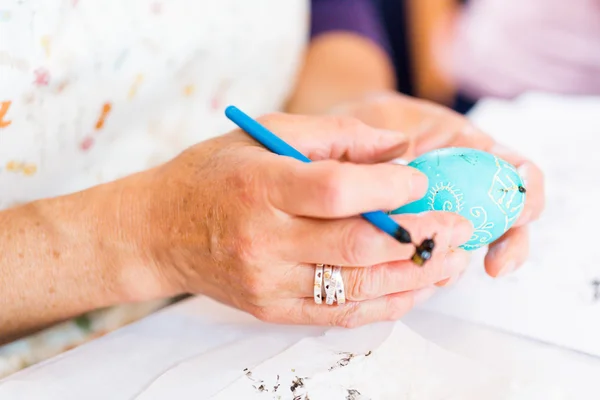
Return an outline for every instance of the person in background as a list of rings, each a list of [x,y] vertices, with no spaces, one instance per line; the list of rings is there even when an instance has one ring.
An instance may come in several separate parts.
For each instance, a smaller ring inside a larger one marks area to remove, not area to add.
[[[440,61],[452,67],[447,71],[454,81],[458,92],[455,107],[459,112],[466,113],[480,98],[489,97],[509,99],[528,91],[538,91],[569,95],[600,95],[600,0],[467,0],[462,8],[456,21],[454,34],[446,43],[453,48],[451,52],[452,62]]]
[[[0,35],[12,39],[0,42],[0,265],[0,341],[12,343],[0,348],[0,375],[17,370],[135,320],[187,293],[201,293],[272,322],[355,326],[379,320],[396,319],[439,286],[453,282],[467,266],[468,256],[460,250],[440,252],[425,273],[411,273],[406,250],[354,215],[375,208],[391,209],[424,194],[424,181],[409,169],[388,163],[399,156],[408,158],[437,147],[463,145],[502,153],[496,142],[448,109],[396,94],[386,39],[369,0],[266,0],[95,2],[49,0],[43,5],[14,1],[0,9]],[[486,256],[486,269],[492,277],[509,273],[527,257],[526,227],[543,209],[542,173],[523,156],[501,154],[528,173],[528,203],[520,221]],[[264,116],[263,122],[315,160],[330,160],[301,167],[260,149],[223,117],[223,109],[233,103],[255,117],[283,110],[288,114]],[[313,263],[379,267],[344,269],[349,301],[344,307],[322,308],[311,302]],[[421,237],[437,231],[444,248],[453,248],[470,236],[471,226],[456,215],[434,213],[406,222]]]

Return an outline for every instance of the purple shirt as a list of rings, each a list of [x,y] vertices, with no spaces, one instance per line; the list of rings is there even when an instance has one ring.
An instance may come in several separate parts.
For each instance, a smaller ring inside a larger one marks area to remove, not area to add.
[[[315,37],[325,32],[338,31],[347,31],[356,33],[370,39],[382,47],[385,51],[389,53],[389,44],[387,41],[386,34],[374,0],[311,0],[311,37]]]

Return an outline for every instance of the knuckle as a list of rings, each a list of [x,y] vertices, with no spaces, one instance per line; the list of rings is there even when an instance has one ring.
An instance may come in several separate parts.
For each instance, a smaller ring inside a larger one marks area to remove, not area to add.
[[[411,289],[419,289],[427,287],[448,277],[449,272],[447,267],[448,263],[446,261],[447,254],[443,254],[437,253],[430,261],[427,268],[412,268],[407,271],[407,287]]]
[[[233,247],[233,252],[237,261],[244,266],[251,265],[258,257],[257,240],[249,230],[242,227],[236,229],[235,240]]]
[[[355,266],[362,265],[368,265],[370,260],[368,258],[370,245],[372,238],[372,234],[363,221],[357,220],[358,221],[348,224],[347,226],[342,232],[342,238],[340,242],[341,247],[339,250],[340,255],[343,260],[345,265],[351,265]]]
[[[381,121],[385,122],[389,119],[391,111],[395,111],[395,108],[390,106],[389,102],[378,102],[376,103],[372,103],[370,110],[371,115],[375,121]]]
[[[427,274],[430,274],[429,270],[424,272],[425,268],[407,268],[405,274],[405,278],[404,284],[407,289],[416,289],[425,286],[427,286],[428,282]],[[436,264],[435,258],[428,263],[426,270],[433,268],[431,264]]]
[[[361,306],[359,302],[349,304],[344,307],[340,307],[339,312],[335,316],[332,321],[332,325],[343,328],[350,329],[356,328],[362,325],[360,319],[358,318],[359,312]]]
[[[415,232],[415,240],[422,240],[426,238],[431,238],[434,234],[435,236],[436,249],[441,249],[450,245],[456,225],[460,223],[463,219],[461,216],[452,212],[436,211],[430,211],[420,215],[421,220],[414,230]]]
[[[259,305],[263,304],[268,295],[269,286],[266,281],[260,274],[252,273],[246,273],[241,275],[241,287],[244,293],[244,297],[247,302],[254,305]]]
[[[246,163],[239,166],[245,173],[234,172],[228,174],[223,180],[223,187],[214,190],[227,191],[231,198],[235,198],[237,204],[246,208],[260,208],[268,197],[269,189],[269,181],[265,177],[265,171],[260,169],[263,166]]]
[[[443,251],[435,254],[430,261],[427,268],[419,268],[414,271],[415,274],[410,277],[414,279],[415,284],[419,287],[423,285],[428,285],[440,279],[447,277],[447,268],[451,262],[447,260],[453,256],[450,253]]]
[[[234,221],[228,221],[227,230],[222,227],[217,227],[211,236],[211,241],[221,242],[226,244],[226,253],[244,270],[248,272],[256,273],[261,270],[256,267],[261,265],[261,261],[269,250],[269,244],[273,239],[273,231],[266,229],[261,229],[260,225],[260,221],[256,221],[256,218],[247,218]]]
[[[424,216],[432,221],[427,222],[437,229],[443,228],[444,227],[448,228],[452,227],[459,217],[454,214],[443,211],[432,211]]]
[[[387,311],[387,320],[392,321],[396,321],[400,319],[411,309],[415,302],[410,302],[408,303],[404,302],[400,303],[397,298],[391,297],[387,299],[386,309]]]
[[[273,113],[266,114],[257,118],[257,121],[266,126],[268,126],[272,127],[280,124],[285,121],[289,118],[286,114],[277,112],[273,112]]]
[[[405,177],[407,176],[402,176],[401,179],[393,179],[391,185],[395,186],[391,192],[395,196],[389,196],[393,203],[392,207],[396,208],[408,204],[411,200],[412,184],[410,180]]]
[[[350,273],[347,280],[346,296],[352,301],[361,301],[371,299],[377,297],[378,293],[378,289],[376,279],[374,279],[375,271],[364,268],[353,268]]]
[[[292,321],[299,322],[305,325],[312,325],[316,323],[320,325],[324,323],[318,321],[317,317],[313,310],[309,307],[307,302],[300,302],[300,308],[297,314],[293,313],[287,317],[291,317]]]
[[[254,307],[250,310],[250,314],[252,315],[259,320],[263,322],[270,323],[276,322],[278,320],[277,319],[274,313],[269,308],[265,307]]]
[[[321,199],[326,212],[330,213],[339,212],[345,208],[346,194],[344,188],[344,178],[345,174],[340,166],[332,164],[323,175],[322,180]]]
[[[332,130],[345,132],[350,133],[359,131],[364,128],[365,125],[357,118],[348,116],[338,115],[327,116],[328,120],[328,124],[331,126]]]

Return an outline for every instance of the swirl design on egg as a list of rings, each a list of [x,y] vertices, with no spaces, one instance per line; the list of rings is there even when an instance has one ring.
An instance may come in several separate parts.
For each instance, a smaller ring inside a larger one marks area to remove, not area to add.
[[[428,200],[428,205],[431,210],[436,210],[449,211],[458,213],[464,208],[464,195],[453,183],[443,183],[441,182],[430,188]]]
[[[471,216],[475,218],[473,221],[475,226],[473,234],[468,243],[464,244],[463,246],[468,249],[472,249],[480,247],[490,242],[494,235],[489,231],[495,227],[494,223],[488,221],[488,215],[485,209],[481,206],[471,207],[469,211]]]
[[[517,169],[511,164],[492,154],[465,148],[452,148],[430,152],[408,164],[420,170],[428,176],[430,187],[425,197],[392,211],[393,214],[414,213],[433,210],[451,212],[461,215],[472,222],[473,230],[471,238],[459,247],[468,250],[475,250],[488,245],[498,238],[508,230],[519,216],[523,209],[526,196],[522,179]]]

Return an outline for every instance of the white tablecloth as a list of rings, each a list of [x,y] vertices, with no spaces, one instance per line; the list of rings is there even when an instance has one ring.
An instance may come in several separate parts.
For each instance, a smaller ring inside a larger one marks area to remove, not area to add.
[[[595,382],[600,374],[600,304],[595,302],[588,282],[600,274],[598,259],[600,248],[593,243],[599,213],[593,210],[599,189],[593,142],[600,132],[600,99],[565,99],[532,95],[511,103],[486,101],[473,112],[473,119],[504,142],[520,146],[548,171],[549,201],[546,218],[532,228],[534,250],[530,264],[513,278],[497,281],[484,276],[478,256],[462,281],[451,289],[447,289],[397,323],[380,324],[353,330],[268,325],[202,297],[190,299],[88,344],[0,381],[0,399],[209,399],[245,398],[254,399],[304,399],[307,392],[311,399],[346,399],[352,392],[356,399],[555,399],[596,398]],[[305,378],[293,392],[291,387],[296,377]],[[559,209],[559,200],[567,203],[566,212]],[[577,245],[583,236],[586,246]]]

